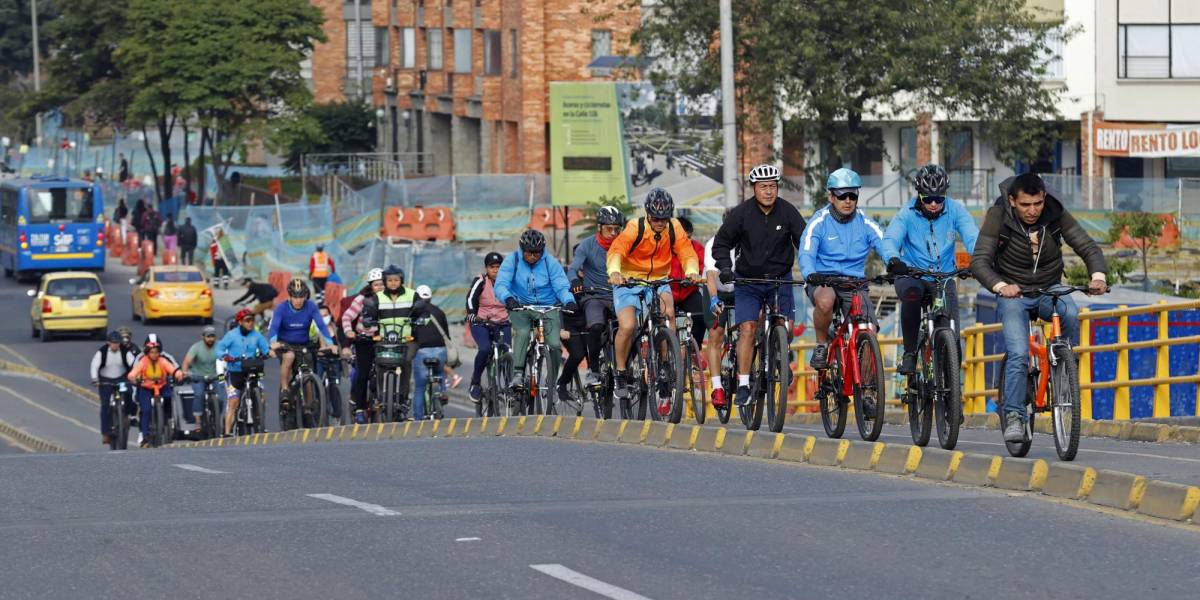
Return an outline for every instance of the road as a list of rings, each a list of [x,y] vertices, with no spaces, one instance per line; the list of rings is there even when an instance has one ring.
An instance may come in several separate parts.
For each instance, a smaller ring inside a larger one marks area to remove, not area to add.
[[[402,597],[413,598],[646,598],[995,597],[1191,597],[1199,584],[1200,533],[1007,493],[803,466],[616,445],[515,438],[455,438],[342,444],[0,457],[0,480],[22,483],[0,487],[0,598],[49,597],[214,597],[230,594],[258,598]],[[1029,551],[1050,550],[1053,560],[1037,560]]]

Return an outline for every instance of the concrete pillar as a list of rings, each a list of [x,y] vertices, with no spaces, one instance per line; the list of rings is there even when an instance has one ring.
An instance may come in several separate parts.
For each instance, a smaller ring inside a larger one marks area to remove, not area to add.
[[[922,112],[917,115],[916,124],[917,138],[916,157],[918,167],[933,162],[934,151],[933,130],[934,123],[931,114],[927,112]]]
[[[496,125],[494,121],[480,120],[479,157],[480,173],[493,173],[498,171],[493,163],[493,146],[495,138],[494,131]]]
[[[1080,158],[1079,173],[1082,178],[1082,191],[1084,200],[1088,208],[1096,209],[1104,206],[1105,185],[1103,181],[1105,162],[1103,158],[1094,153],[1093,146],[1095,123],[1104,119],[1103,111],[1095,110],[1082,113],[1080,123]]]
[[[453,116],[451,120],[451,140],[453,149],[452,168],[454,174],[475,174],[480,172],[480,120],[468,117]]]

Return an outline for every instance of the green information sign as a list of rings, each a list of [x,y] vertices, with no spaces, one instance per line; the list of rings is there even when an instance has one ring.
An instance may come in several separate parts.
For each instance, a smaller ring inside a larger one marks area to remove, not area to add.
[[[629,200],[630,188],[621,115],[619,108],[616,83],[589,83],[551,82],[550,87],[550,119],[551,193],[554,206],[582,206],[601,198]]]

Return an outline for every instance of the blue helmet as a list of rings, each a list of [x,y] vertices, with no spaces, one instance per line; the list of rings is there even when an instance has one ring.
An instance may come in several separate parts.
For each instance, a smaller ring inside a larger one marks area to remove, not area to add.
[[[852,170],[845,168],[839,168],[830,174],[827,179],[826,186],[827,190],[846,189],[857,189],[862,187],[862,183],[859,174]]]

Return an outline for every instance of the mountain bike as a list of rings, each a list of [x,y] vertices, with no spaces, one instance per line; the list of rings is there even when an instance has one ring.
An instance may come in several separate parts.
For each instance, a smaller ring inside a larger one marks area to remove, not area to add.
[[[805,282],[788,279],[738,278],[735,283],[770,286],[771,291],[767,296],[758,320],[751,363],[751,394],[752,404],[748,407],[739,407],[739,414],[744,425],[749,430],[759,430],[765,408],[767,414],[769,431],[781,433],[786,419],[787,395],[791,380],[790,355],[790,337],[787,327],[790,317],[779,312],[778,303],[779,289],[784,286],[798,285],[803,286]]]
[[[264,402],[265,395],[262,385],[265,367],[265,360],[263,356],[256,355],[252,357],[244,357],[240,359],[240,368],[246,379],[244,390],[240,392],[239,397],[238,408],[235,414],[233,433],[239,436],[266,432]],[[231,387],[230,393],[234,392]]]
[[[317,353],[318,372],[322,374],[320,378],[321,383],[328,408],[329,419],[317,424],[318,427],[327,426],[334,421],[333,413],[336,409],[340,416],[340,425],[346,425],[350,423],[352,412],[342,394],[340,387],[343,366],[341,358],[334,352],[326,350],[322,350]]]
[[[695,319],[704,319],[704,313],[676,312],[676,330],[678,334],[683,375],[683,395],[690,398],[695,419],[698,424],[704,424],[708,399],[707,381],[703,361],[703,354],[699,343],[692,335],[692,329]]]
[[[925,446],[930,438],[932,426],[936,418],[939,446],[950,451],[956,446],[962,419],[962,390],[960,384],[961,356],[957,328],[958,314],[950,314],[947,296],[949,283],[956,278],[967,278],[970,274],[969,270],[941,272],[910,268],[909,275],[933,279],[934,291],[922,301],[915,369],[907,378],[907,389],[901,400],[907,409],[911,435],[915,446]]]
[[[284,343],[279,350],[280,355],[290,351],[294,356],[291,378],[287,387],[289,402],[286,406],[281,402],[279,409],[281,428],[285,430],[320,426],[328,421],[328,408],[324,400],[323,385],[313,370],[312,354],[307,345]]]
[[[492,341],[492,348],[486,368],[486,386],[482,386],[482,393],[480,402],[476,404],[476,417],[506,416],[509,407],[508,397],[512,371],[512,357],[509,345],[504,342],[501,329],[509,323],[478,319],[474,323],[488,328]]]
[[[863,303],[863,294],[870,284],[888,281],[883,277],[868,279],[839,276],[817,276],[812,285],[834,288],[838,296],[833,313],[827,368],[818,370],[818,385],[816,393],[823,427],[829,437],[840,438],[844,432],[850,398],[853,397],[856,420],[861,438],[867,441],[875,441],[881,433],[884,420],[886,394],[883,363],[874,323],[869,318]]]
[[[223,376],[193,376],[187,378],[186,383],[202,383],[204,387],[202,403],[202,410],[198,424],[199,433],[202,438],[206,439],[220,436],[223,431],[223,417],[216,383],[225,381]],[[183,404],[185,410],[189,410],[194,404],[186,400]],[[182,399],[182,393],[185,388],[180,389]]]
[[[556,397],[556,368],[550,356],[550,348],[545,339],[545,320],[547,314],[562,310],[560,306],[540,305],[525,305],[516,310],[536,313],[530,328],[530,338],[524,370],[526,386],[522,388],[513,388],[510,409],[515,415],[534,414],[542,414],[545,409],[551,409]]]
[[[1072,461],[1078,452],[1081,421],[1078,369],[1071,341],[1063,332],[1058,307],[1060,299],[1075,292],[1090,292],[1087,286],[1054,286],[1049,288],[1022,291],[1022,296],[1029,298],[1050,297],[1052,301],[1051,330],[1049,340],[1045,339],[1042,326],[1035,323],[1036,313],[1031,315],[1029,330],[1029,366],[1025,396],[1026,419],[1024,440],[1019,442],[1004,441],[1006,448],[1013,457],[1025,457],[1031,448],[1036,412],[1050,412],[1056,451],[1062,461]],[[1005,430],[1008,417],[1004,407],[1004,392],[1006,359],[1001,359],[998,369],[998,377],[1000,429]]]
[[[109,395],[108,407],[110,418],[110,427],[106,433],[110,436],[109,446],[111,450],[126,450],[130,425],[129,417],[126,408],[130,392],[127,381],[123,379],[115,379],[101,378],[99,382],[100,387],[113,390]]]
[[[645,288],[651,290],[649,304],[644,294],[639,296],[641,320],[637,325],[633,337],[632,353],[627,362],[627,376],[633,387],[632,394],[627,388],[620,402],[621,418],[644,420],[648,413],[654,421],[665,419],[672,423],[677,423],[681,420],[683,411],[683,371],[678,338],[675,332],[670,328],[657,290],[672,283],[690,286],[699,285],[689,280],[665,278],[657,280],[629,278],[618,287],[635,288]],[[652,411],[648,409],[651,392],[656,392],[659,401]]]
[[[441,361],[437,358],[427,357],[422,362],[426,370],[425,397],[425,418],[431,420],[441,420],[444,416],[443,406],[448,402],[448,397],[442,387],[444,378]]]
[[[408,359],[408,342],[411,338],[402,337],[402,326],[394,324],[381,325],[379,335],[376,339],[376,348],[374,364],[375,400],[374,417],[382,422],[401,422],[408,418],[409,410],[408,399],[400,396],[402,365]]]
[[[738,328],[734,322],[733,313],[734,308],[732,304],[725,303],[722,314],[716,318],[723,320],[725,325],[723,337],[721,341],[722,346],[721,357],[718,373],[721,378],[723,388],[727,394],[736,389],[737,378],[736,359],[736,351],[739,335]],[[721,424],[727,424],[730,418],[734,401],[734,397],[727,397],[724,406],[714,406],[714,410]]]
[[[589,372],[596,374],[597,384],[585,387],[584,392],[588,401],[592,403],[595,416],[599,419],[611,419],[613,414],[615,381],[615,350],[614,345],[617,323],[615,317],[606,319],[606,325],[601,329],[600,352],[600,363],[595,365],[588,363]],[[580,291],[585,294],[605,295],[611,300],[612,294],[612,288],[607,286],[586,286]]]
[[[162,390],[169,385],[168,380],[164,379],[160,381],[138,378],[137,383],[138,387],[144,386],[150,389],[152,393],[149,415],[144,415],[140,418],[150,418],[149,435],[145,441],[152,447],[160,447],[173,441],[174,430],[170,420],[166,415]],[[174,372],[169,377],[174,377]]]

